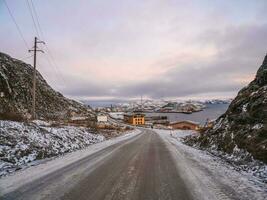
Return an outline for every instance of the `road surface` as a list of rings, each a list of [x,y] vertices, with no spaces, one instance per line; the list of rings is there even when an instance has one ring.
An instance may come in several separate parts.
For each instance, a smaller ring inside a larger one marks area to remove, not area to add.
[[[146,130],[139,135],[126,141],[116,144],[96,153],[74,163],[26,185],[9,194],[6,194],[2,199],[55,199],[86,200],[90,199],[94,200],[111,199],[121,200],[130,199],[145,199],[149,200],[160,199],[191,199],[190,191],[186,186],[175,166],[174,160],[172,159],[171,155],[163,141],[154,131]],[[94,166],[87,169],[88,163],[93,162],[99,157],[109,152],[109,155]]]
[[[30,168],[26,169],[28,179],[25,184],[14,176],[0,181],[0,195],[3,187],[0,199],[17,200],[59,199],[70,200],[175,200],[189,200],[193,199],[202,200],[213,200],[240,199],[244,200],[261,199],[265,199],[265,192],[260,193],[254,188],[249,185],[247,180],[241,175],[220,167],[211,157],[205,162],[206,157],[201,154],[192,154],[191,147],[185,147],[181,144],[176,147],[173,143],[177,141],[165,132],[162,134],[144,128],[141,133],[109,145],[60,168],[32,180],[28,173],[31,173]],[[20,186],[14,189],[10,189],[16,182]],[[14,182],[10,185],[4,183],[10,180]],[[213,166],[215,170],[205,167],[207,166]],[[33,176],[37,176],[33,169]],[[42,164],[36,168],[42,168]],[[22,171],[22,176],[26,173]]]

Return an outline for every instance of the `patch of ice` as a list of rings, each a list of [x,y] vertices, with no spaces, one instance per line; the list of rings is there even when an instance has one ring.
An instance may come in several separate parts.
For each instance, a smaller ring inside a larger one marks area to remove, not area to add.
[[[261,129],[263,126],[263,124],[256,124],[251,128],[254,130]]]

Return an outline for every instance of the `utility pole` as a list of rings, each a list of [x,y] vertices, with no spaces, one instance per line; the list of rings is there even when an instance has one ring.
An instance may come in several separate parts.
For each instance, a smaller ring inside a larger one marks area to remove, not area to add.
[[[33,81],[32,98],[33,98],[32,103],[32,118],[33,120],[36,119],[36,68],[37,52],[41,52],[44,53],[44,51],[39,49],[38,48],[38,43],[46,44],[42,41],[38,40],[38,39],[36,36],[34,39],[34,45],[33,49],[29,50],[29,52],[34,52],[34,56],[33,67],[34,67],[33,74]]]
[[[143,112],[143,96],[141,94],[141,112]]]

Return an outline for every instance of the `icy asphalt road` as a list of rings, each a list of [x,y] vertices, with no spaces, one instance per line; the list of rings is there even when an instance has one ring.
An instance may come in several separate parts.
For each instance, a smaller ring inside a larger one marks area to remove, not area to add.
[[[36,179],[27,181],[19,187],[11,189],[13,185],[5,186],[5,180],[0,182],[0,188],[3,188],[2,195],[2,199],[35,199],[60,199],[91,200],[113,199],[117,200],[132,199],[140,200],[175,199],[175,200],[206,199],[214,200],[219,199],[260,199],[264,199],[263,193],[258,196],[253,196],[253,188],[244,188],[248,193],[239,193],[233,185],[228,185],[210,171],[195,161],[191,160],[189,152],[184,149],[180,151],[177,148],[166,135],[158,134],[151,130],[143,130],[142,133],[110,145],[91,154],[62,167]],[[16,175],[12,178],[15,180]]]

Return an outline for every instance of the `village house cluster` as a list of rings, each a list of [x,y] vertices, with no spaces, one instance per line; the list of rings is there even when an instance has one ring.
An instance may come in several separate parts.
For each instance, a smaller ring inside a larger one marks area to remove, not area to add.
[[[146,114],[140,113],[126,113],[128,114],[123,114],[122,118],[121,115],[119,119],[128,124],[135,126],[141,126],[155,128],[172,129],[191,130],[199,131],[204,128],[211,128],[213,125],[213,121],[207,121],[206,125],[201,125],[200,123],[188,120],[177,121],[175,122],[169,122],[164,116],[152,117],[148,117],[144,115]]]
[[[207,122],[204,124],[200,124],[200,123],[188,120],[184,120],[171,122],[168,120],[167,116],[160,115],[158,116],[153,116],[147,115],[144,113],[140,111],[135,111],[133,112],[99,112],[97,119],[97,123],[100,124],[107,122],[109,117],[112,120],[120,121],[121,123],[128,124],[134,126],[140,126],[149,128],[170,129],[192,130],[200,131],[204,129],[210,128],[212,127],[214,122],[207,119]]]

